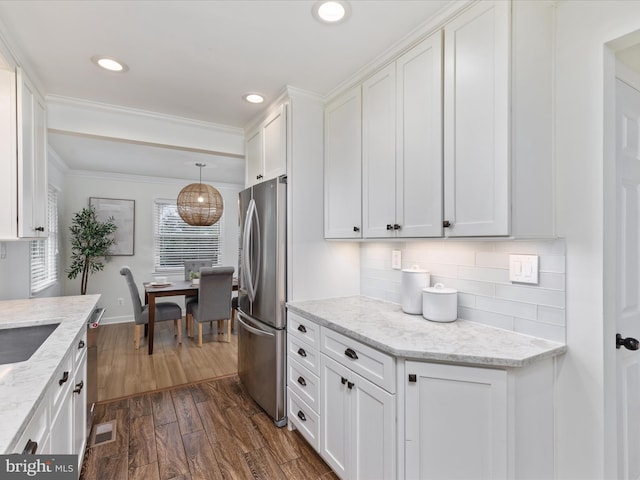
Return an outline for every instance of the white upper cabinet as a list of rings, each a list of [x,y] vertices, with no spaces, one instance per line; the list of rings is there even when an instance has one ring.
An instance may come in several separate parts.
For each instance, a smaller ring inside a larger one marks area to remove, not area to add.
[[[47,223],[47,187],[46,132],[46,106],[42,98],[19,67],[17,71],[18,105],[18,191],[18,233],[20,237],[30,238],[46,236],[48,232]]]
[[[365,238],[442,236],[442,46],[441,33],[437,32],[406,53],[397,60],[364,82],[363,87],[363,218]]]
[[[330,103],[325,108],[324,124],[325,128],[324,177],[324,230],[325,238],[362,238],[361,218],[362,209],[361,168],[362,161],[361,150],[361,114],[361,87],[357,86]]]
[[[445,235],[451,237],[483,236],[548,237],[555,234],[553,175],[553,158],[551,138],[552,110],[553,7],[546,2],[507,2],[499,0],[479,2],[444,26],[444,201]]]
[[[481,237],[547,238],[555,235],[554,200],[554,167],[552,143],[553,6],[548,2],[513,2],[498,0],[480,0],[444,24],[443,32],[437,31],[362,83],[362,238]],[[333,184],[340,175],[341,166],[337,161],[340,143],[328,141],[325,179]],[[355,237],[328,227],[327,214],[335,215],[336,207],[325,210],[325,235],[329,238],[351,238]],[[356,192],[359,187],[355,179],[351,190]],[[330,188],[324,194],[334,195],[336,189]],[[324,205],[334,203],[328,198]]]
[[[0,154],[0,186],[0,195],[4,207],[0,216],[0,239],[37,238],[47,236],[47,183],[46,132],[46,104],[21,69],[17,67],[17,72],[12,70],[0,70],[0,99],[2,115],[0,119],[0,136],[2,147]]]
[[[442,235],[442,33],[438,32],[398,59],[396,63],[397,100],[396,129],[396,221],[399,225],[398,236],[405,237],[438,237]]]
[[[509,51],[509,2],[499,1],[480,3],[445,26],[445,135],[445,221],[451,224],[447,236],[509,235],[509,229]]]
[[[245,152],[246,156],[246,171],[245,186],[250,186],[268,179],[274,178],[280,175],[286,174],[286,104],[281,104],[254,130],[247,135]]]

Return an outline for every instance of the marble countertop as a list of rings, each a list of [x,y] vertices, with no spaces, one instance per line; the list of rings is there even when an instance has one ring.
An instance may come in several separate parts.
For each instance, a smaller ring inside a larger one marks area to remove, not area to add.
[[[33,299],[0,301],[0,329],[11,328],[53,323],[61,323],[27,361],[4,365],[0,365],[0,397],[2,404],[0,410],[0,452],[11,453],[15,448],[15,444],[26,428],[55,372],[66,353],[79,337],[85,327],[87,319],[94,309],[101,295],[87,295]]]
[[[346,297],[286,303],[288,310],[394,356],[417,360],[427,360],[501,367],[522,367],[541,359],[566,353],[566,345],[469,321],[459,320],[449,323],[439,323],[428,321],[420,315],[411,315],[403,312],[400,305],[362,296]]]

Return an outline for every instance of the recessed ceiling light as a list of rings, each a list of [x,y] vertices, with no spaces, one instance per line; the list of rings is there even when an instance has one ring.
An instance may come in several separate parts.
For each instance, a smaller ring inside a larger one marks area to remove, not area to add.
[[[128,66],[122,62],[112,57],[97,55],[91,58],[92,62],[104,69],[114,72],[118,72],[122,73],[128,71]]]
[[[349,17],[351,9],[349,3],[343,0],[323,0],[315,3],[312,9],[312,13],[315,18],[322,23],[327,24],[338,24],[344,22]]]
[[[258,104],[263,102],[265,98],[261,95],[257,93],[248,93],[243,96],[244,100],[250,103]]]

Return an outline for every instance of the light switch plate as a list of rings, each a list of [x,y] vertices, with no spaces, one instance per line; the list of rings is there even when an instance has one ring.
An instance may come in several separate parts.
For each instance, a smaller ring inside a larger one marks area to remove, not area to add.
[[[392,252],[391,265],[392,269],[401,269],[401,251],[399,250],[392,250]]]
[[[509,255],[509,278],[511,282],[530,284],[539,284],[539,257],[536,255]]]

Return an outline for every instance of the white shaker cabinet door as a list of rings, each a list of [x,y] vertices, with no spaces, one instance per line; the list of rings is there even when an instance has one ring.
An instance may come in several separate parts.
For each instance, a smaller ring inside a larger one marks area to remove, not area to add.
[[[361,195],[361,167],[362,163],[361,146],[361,104],[361,89],[359,85],[326,106],[324,122],[325,128],[324,187],[324,228],[325,238],[362,238],[361,213],[362,200]]]
[[[442,237],[442,42],[442,32],[438,31],[398,59],[396,63],[397,87],[396,190],[396,222],[400,227],[396,235],[400,237]]]
[[[406,399],[405,424],[405,468],[407,479],[436,479],[441,480],[467,478],[478,480],[496,480],[507,478],[507,418],[508,414],[507,389],[507,372],[502,370],[418,362],[406,362],[407,376],[405,390]]]
[[[274,178],[287,173],[286,172],[286,107],[284,104],[279,106],[275,112],[267,118],[263,126],[264,148],[264,163],[263,180]]]
[[[444,232],[448,236],[497,236],[510,234],[509,101],[510,1],[481,1],[445,26],[444,55],[444,121],[445,209],[444,221],[451,225]]]
[[[17,68],[18,106],[18,233],[20,238],[45,237],[48,233],[47,222],[47,181],[46,138],[46,107],[44,102],[22,70]]]
[[[248,187],[253,185],[259,182],[262,171],[263,146],[262,143],[262,130],[258,128],[258,130],[249,135],[246,142],[246,169],[245,186]]]
[[[395,223],[395,152],[396,124],[395,120],[396,100],[395,62],[381,70],[363,83],[363,141],[362,145],[363,163],[363,237],[368,238],[391,238],[396,236]]]

